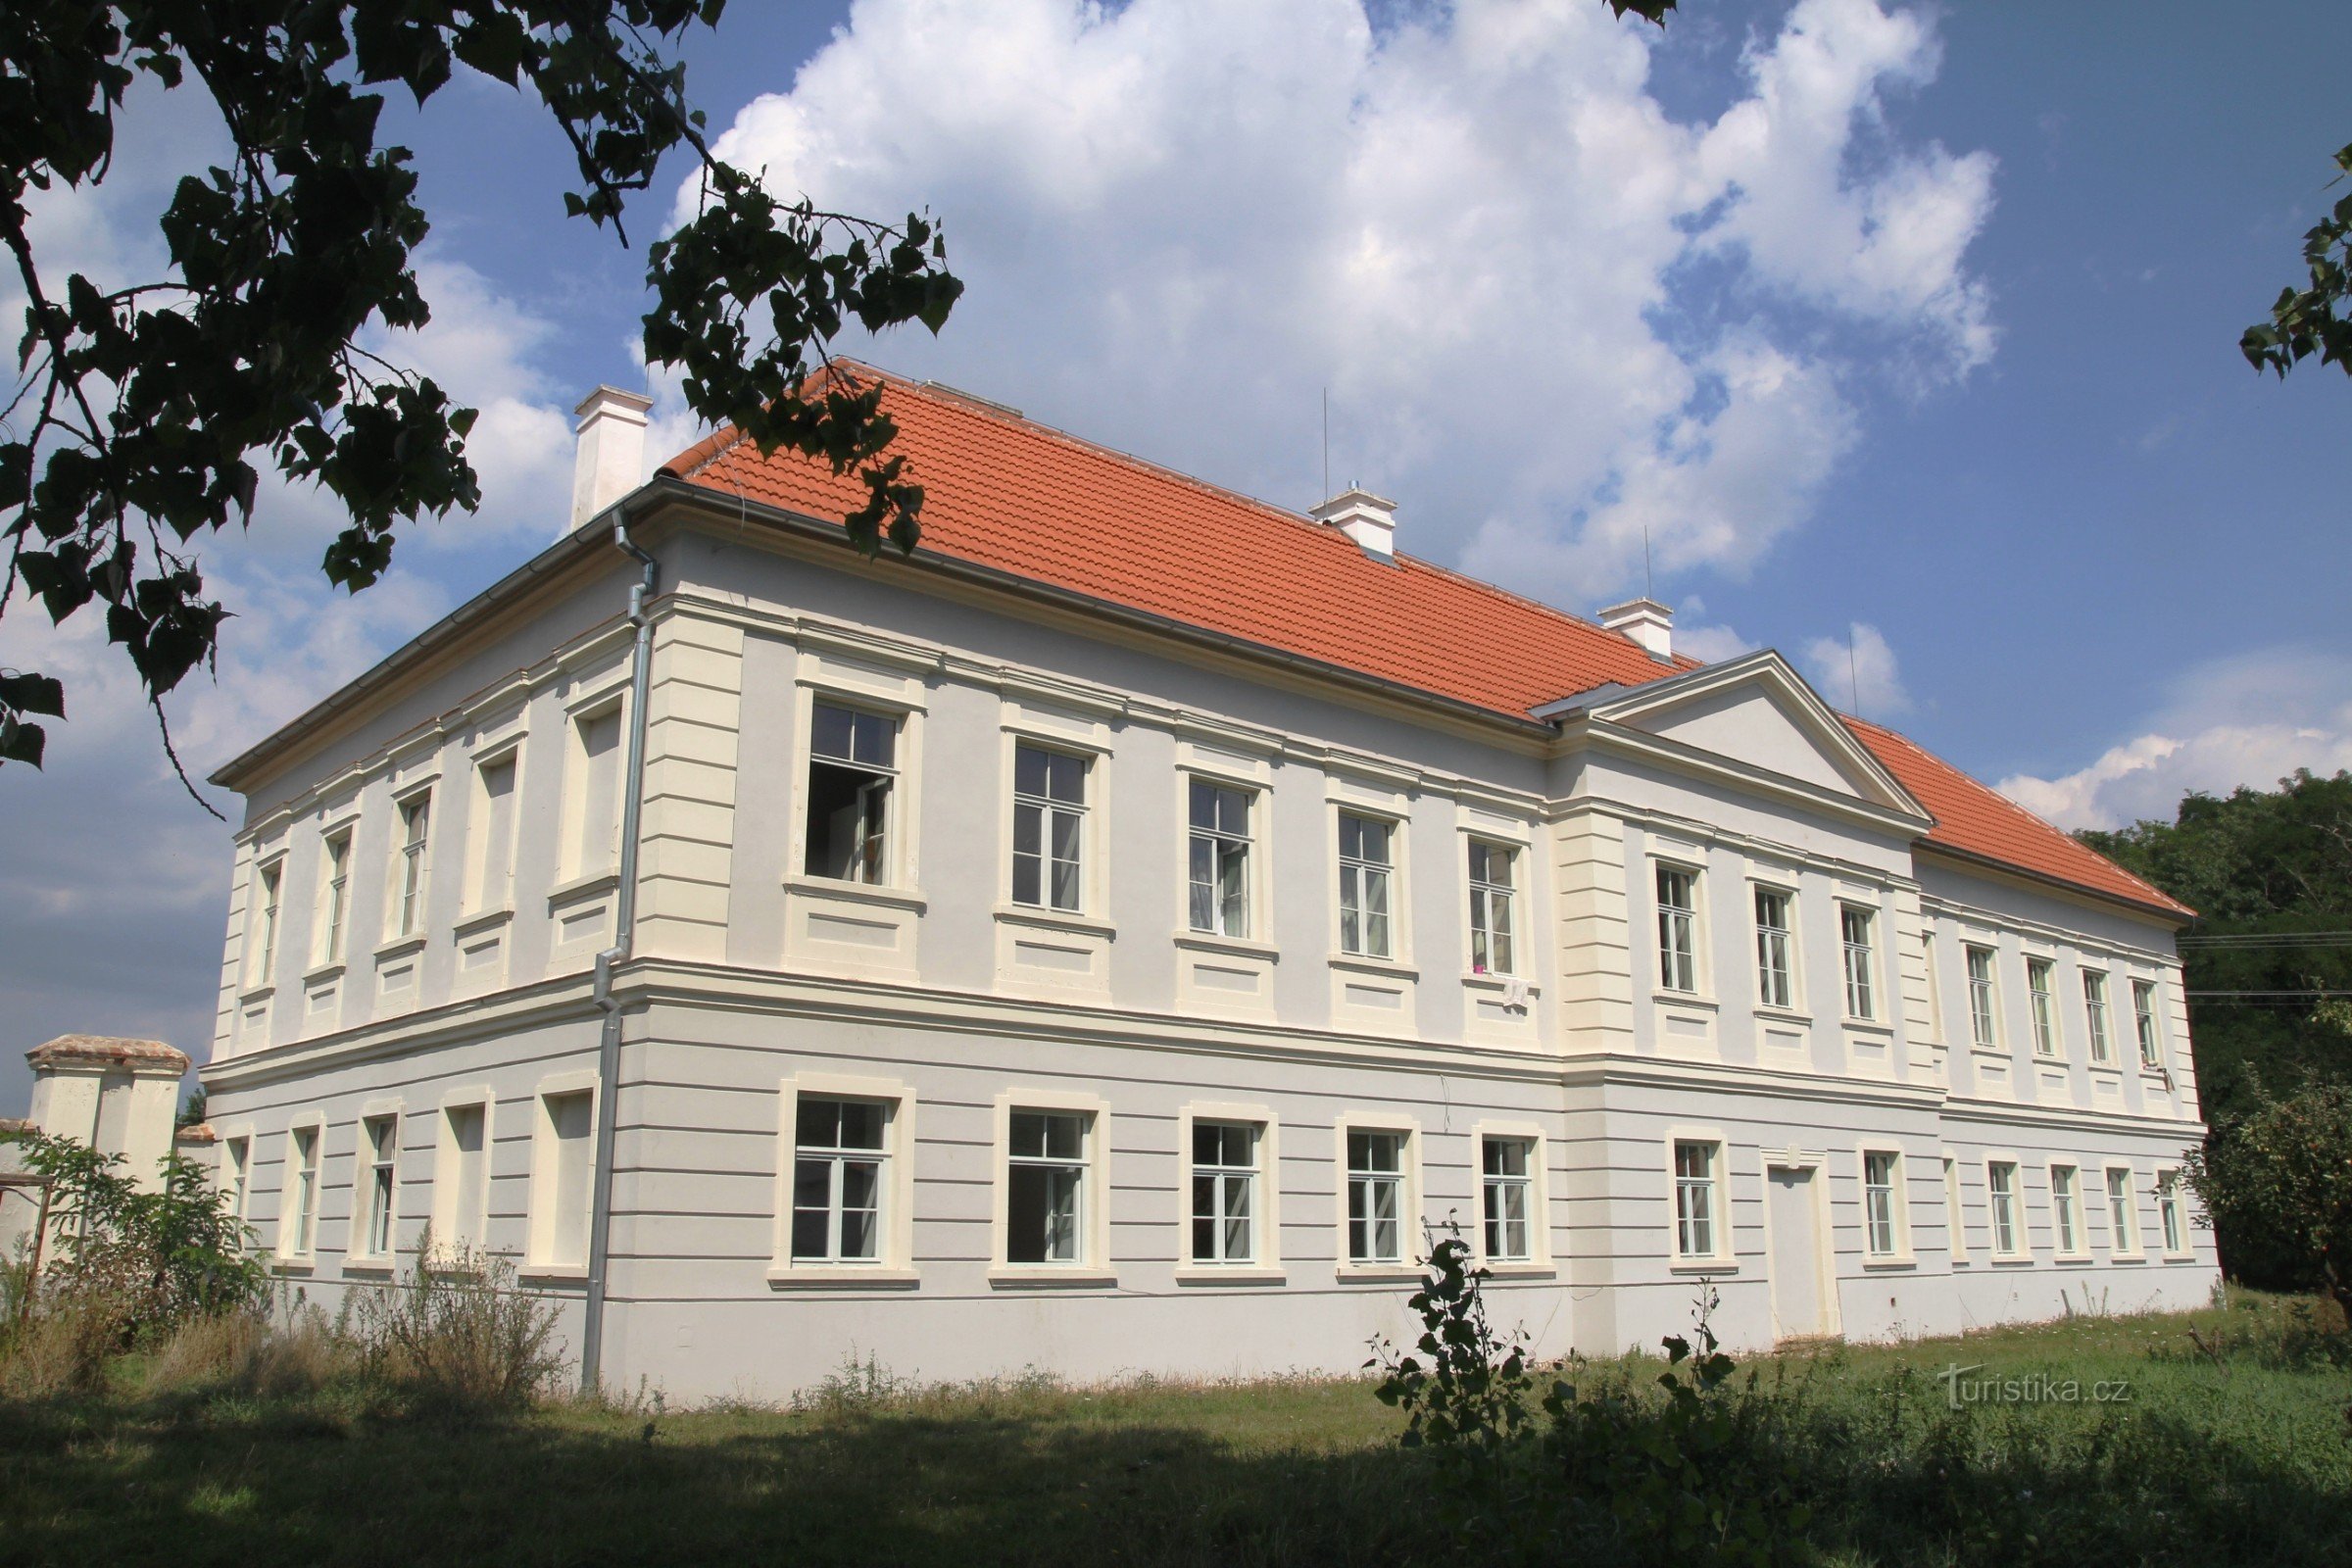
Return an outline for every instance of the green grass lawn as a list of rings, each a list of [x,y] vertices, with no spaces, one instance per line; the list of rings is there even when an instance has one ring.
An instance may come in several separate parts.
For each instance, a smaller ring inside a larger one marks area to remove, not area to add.
[[[1361,1382],[1300,1381],[1204,1387],[1146,1383],[1094,1391],[1033,1385],[876,1394],[850,1380],[803,1411],[620,1411],[560,1405],[514,1420],[465,1427],[384,1415],[369,1392],[343,1387],[272,1400],[221,1394],[0,1405],[0,1562],[76,1564],[587,1563],[1430,1563],[1512,1554],[1465,1550],[1435,1496],[1429,1459],[1396,1446],[1399,1421]],[[1894,1348],[1840,1348],[1752,1364],[1793,1413],[1789,1430],[1817,1483],[1812,1540],[1824,1563],[2324,1563],[2352,1561],[2352,1381],[2334,1336],[2305,1327],[2291,1302],[2250,1296],[2197,1314],[2071,1322]],[[2102,1404],[1980,1405],[1952,1412],[1934,1373],[1954,1361],[2012,1376],[2126,1384],[2130,1396]],[[1528,1553],[1552,1562],[1605,1548],[1592,1528],[1561,1526]],[[1587,1381],[1656,1370],[1614,1364],[1580,1372]],[[1531,1455],[1523,1481],[1540,1488],[1545,1469]]]

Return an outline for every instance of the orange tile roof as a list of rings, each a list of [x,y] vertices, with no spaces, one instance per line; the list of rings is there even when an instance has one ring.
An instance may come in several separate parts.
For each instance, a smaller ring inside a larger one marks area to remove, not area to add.
[[[1855,735],[1936,820],[1925,837],[1928,843],[2187,918],[2195,911],[1894,731],[1846,715],[1840,715]]]
[[[1400,553],[1393,565],[1372,560],[1337,529],[1030,421],[994,404],[858,367],[887,383],[882,405],[899,426],[895,446],[926,492],[921,549],[1524,720],[1535,707],[1611,683],[1632,687],[1699,665],[1687,656],[1662,664],[1625,635]],[[1929,841],[2140,905],[2186,912],[2159,892],[1890,731],[1850,720],[1857,735],[1937,819]],[[765,458],[729,427],[672,459],[662,471],[717,493],[830,521],[864,503],[862,484],[792,454]]]

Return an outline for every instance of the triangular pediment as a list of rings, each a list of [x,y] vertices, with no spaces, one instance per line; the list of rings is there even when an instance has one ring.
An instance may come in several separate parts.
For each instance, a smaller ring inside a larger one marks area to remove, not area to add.
[[[1768,650],[1642,685],[1582,706],[1591,720],[1646,735],[1734,765],[1887,809],[1924,817],[1928,814],[1782,657]]]

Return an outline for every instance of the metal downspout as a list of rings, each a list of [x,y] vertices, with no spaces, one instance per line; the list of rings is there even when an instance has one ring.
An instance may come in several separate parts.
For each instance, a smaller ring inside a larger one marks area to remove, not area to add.
[[[627,617],[635,632],[629,698],[629,731],[624,772],[612,943],[595,956],[592,999],[603,1014],[598,1064],[597,1118],[592,1186],[592,1211],[581,1355],[581,1392],[593,1393],[600,1387],[605,1324],[621,1027],[620,1004],[612,994],[612,970],[632,956],[647,733],[653,628],[645,604],[658,585],[659,564],[628,534],[628,503],[624,500],[613,508],[613,545],[643,564],[642,580],[630,589]]]

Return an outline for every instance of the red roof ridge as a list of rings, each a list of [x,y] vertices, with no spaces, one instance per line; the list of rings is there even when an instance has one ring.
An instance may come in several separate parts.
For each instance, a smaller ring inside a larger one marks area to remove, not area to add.
[[[840,357],[835,363],[935,403],[947,404],[974,417],[1021,427],[1032,434],[1138,468],[1150,475],[1252,509],[1275,520],[1318,534],[1342,537],[1310,515],[1028,416],[1024,412],[934,381],[919,380],[864,362]],[[1539,612],[1631,644],[1634,640],[1586,616],[1400,550],[1394,555],[1397,564],[1416,566],[1492,597],[1519,604]],[[660,471],[687,479],[744,440],[740,428],[730,423],[660,466]],[[1688,671],[1704,662],[1689,655],[1677,655],[1661,665],[1661,674]],[[919,470],[910,476],[921,483]]]

